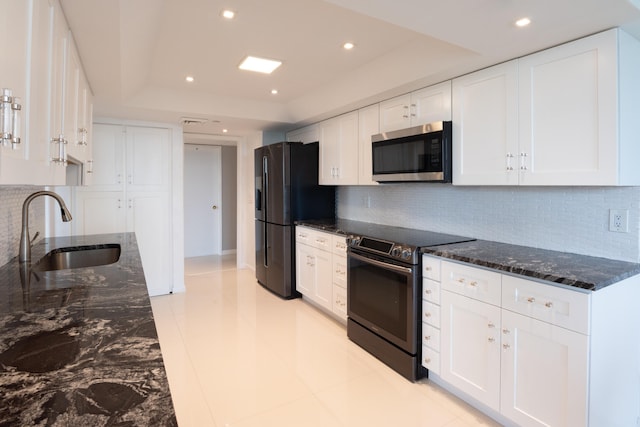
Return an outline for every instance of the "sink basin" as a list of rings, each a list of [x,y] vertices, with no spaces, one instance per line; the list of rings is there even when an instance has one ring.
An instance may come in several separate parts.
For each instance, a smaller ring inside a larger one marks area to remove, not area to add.
[[[39,271],[48,271],[91,267],[111,264],[118,261],[120,256],[121,250],[120,244],[102,244],[98,245],[93,245],[69,247],[55,249],[51,251],[44,256],[34,265],[33,269]]]

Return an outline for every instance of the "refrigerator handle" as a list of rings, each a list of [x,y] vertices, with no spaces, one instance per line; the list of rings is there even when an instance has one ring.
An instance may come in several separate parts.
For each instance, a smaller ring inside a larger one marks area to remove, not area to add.
[[[267,156],[263,156],[263,190],[261,196],[264,197],[264,202],[266,208],[267,202],[269,181],[268,176],[268,160]],[[266,224],[268,220],[267,215],[267,209],[264,210],[265,232],[263,239],[264,244],[263,259],[263,263],[265,267],[268,267],[268,241],[267,224]]]
[[[262,210],[262,194],[261,190],[257,189],[256,188],[255,204],[257,212]]]

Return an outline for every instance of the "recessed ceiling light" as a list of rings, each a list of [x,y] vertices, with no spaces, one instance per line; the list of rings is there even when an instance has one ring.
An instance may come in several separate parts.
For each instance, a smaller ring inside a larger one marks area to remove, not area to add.
[[[271,94],[275,95],[278,94],[278,90],[276,89],[272,89],[271,92]]]
[[[524,27],[528,26],[531,22],[531,21],[529,18],[525,17],[520,19],[515,22],[515,25],[519,27]]]
[[[346,50],[350,50],[354,48],[356,46],[351,42],[347,42],[343,44],[343,48]]]
[[[250,56],[247,56],[242,62],[239,66],[240,69],[245,70],[253,71],[262,73],[269,74],[279,67],[282,63],[281,61]]]
[[[195,81],[193,80],[195,80],[193,76],[186,76],[185,79],[185,81],[191,83]]]
[[[235,12],[231,10],[227,9],[225,10],[223,10],[221,14],[225,19],[229,19],[230,20],[234,18],[235,16]]]
[[[222,131],[223,133],[227,133],[228,131],[228,129],[223,129]]]

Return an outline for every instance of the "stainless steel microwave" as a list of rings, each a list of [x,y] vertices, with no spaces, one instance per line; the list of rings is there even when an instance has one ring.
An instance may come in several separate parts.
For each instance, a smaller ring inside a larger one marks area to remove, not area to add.
[[[372,136],[372,171],[374,180],[380,182],[403,182],[408,181],[451,182],[452,154],[452,123],[448,121],[441,121],[406,129],[382,133]]]

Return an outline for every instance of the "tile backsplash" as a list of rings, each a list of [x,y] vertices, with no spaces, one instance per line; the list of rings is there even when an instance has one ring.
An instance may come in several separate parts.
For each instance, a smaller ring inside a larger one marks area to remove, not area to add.
[[[31,193],[43,189],[39,187],[19,186],[0,186],[0,265],[3,265],[18,255],[22,218],[22,206],[24,201]],[[33,237],[38,230],[43,235],[45,219],[44,198],[40,197],[34,200],[30,206],[29,219],[31,237]]]
[[[488,240],[635,262],[640,262],[640,187],[463,187],[417,183],[377,185],[376,186],[338,187],[337,216],[341,218],[455,234]],[[629,210],[629,233],[609,232],[609,209]]]

